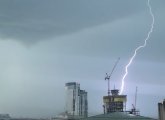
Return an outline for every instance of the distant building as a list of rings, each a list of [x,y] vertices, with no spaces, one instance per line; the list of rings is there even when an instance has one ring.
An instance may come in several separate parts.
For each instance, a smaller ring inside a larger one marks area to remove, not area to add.
[[[165,98],[164,101],[162,103],[158,103],[158,110],[159,116],[159,120],[165,120]]]
[[[10,120],[10,118],[9,114],[0,114],[0,120]]]
[[[80,90],[80,84],[75,82],[70,82],[65,84],[66,92],[66,112],[68,115],[68,116],[76,118],[85,117],[89,116],[88,115],[88,108],[87,93],[85,90]]]
[[[79,84],[75,82],[70,82],[65,84],[66,92],[66,110],[69,115],[78,116],[79,114],[79,98],[80,84]]]
[[[119,93],[119,90],[115,89],[113,90],[111,90],[112,95],[104,96],[103,95],[103,100],[104,106],[103,104],[104,114],[114,112],[122,112],[126,110],[126,104],[127,96],[125,95],[121,95],[117,94]]]
[[[80,96],[79,109],[79,115],[85,117],[89,116],[88,115],[88,106],[87,93],[85,90],[80,90]]]

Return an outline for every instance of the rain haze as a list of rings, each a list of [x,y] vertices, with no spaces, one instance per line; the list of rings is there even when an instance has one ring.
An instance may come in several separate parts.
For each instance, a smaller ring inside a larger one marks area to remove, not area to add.
[[[135,48],[144,43],[144,41],[151,26],[152,19],[147,6],[147,0],[71,0],[0,0],[0,88],[0,113],[8,113],[14,117],[51,117],[65,111],[65,83],[74,81],[80,83],[82,89],[85,89],[88,93],[89,115],[91,115],[103,113],[102,102],[102,96],[107,95],[107,81],[104,80],[106,73],[110,73],[117,58],[121,58],[111,78],[111,88],[115,87],[120,89],[122,76],[123,78],[124,69],[130,58],[133,55]],[[138,87],[137,102],[137,107],[140,111],[141,115],[158,118],[158,110],[157,103],[161,101],[165,98],[164,90],[165,92],[165,58],[164,54],[165,48],[164,34],[165,28],[165,13],[165,1],[161,0],[150,0],[155,20],[154,28],[146,47],[140,50],[128,70],[128,74],[125,80],[124,94],[128,94],[127,109],[131,109],[134,99],[136,86]]]

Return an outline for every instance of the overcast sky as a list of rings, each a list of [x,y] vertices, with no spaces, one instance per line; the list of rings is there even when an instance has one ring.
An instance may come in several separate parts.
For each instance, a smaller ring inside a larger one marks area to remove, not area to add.
[[[66,82],[74,81],[81,83],[81,89],[85,89],[88,93],[89,107],[89,115],[103,113],[102,102],[102,96],[107,94],[107,83],[104,79],[106,72],[110,73],[117,58],[121,58],[118,65],[115,70],[111,79],[111,89],[114,85],[120,89],[121,83],[121,79],[124,73],[124,68],[133,54],[135,48],[144,43],[144,41],[151,26],[152,19],[147,6],[147,0],[60,0],[0,0],[0,87],[0,113],[8,113],[14,117],[50,117],[65,111],[65,91],[64,86]],[[165,28],[164,0],[151,0],[151,4],[155,19],[154,29],[145,49],[140,50],[132,64],[128,69],[129,73],[125,80],[125,85],[124,94],[128,95],[127,109],[131,109],[131,104],[134,104],[135,87],[138,86],[137,108],[141,110],[141,115],[153,117],[158,117],[157,107],[157,103],[162,101],[165,97],[164,90],[165,92],[165,58],[164,54],[165,48],[164,34]]]

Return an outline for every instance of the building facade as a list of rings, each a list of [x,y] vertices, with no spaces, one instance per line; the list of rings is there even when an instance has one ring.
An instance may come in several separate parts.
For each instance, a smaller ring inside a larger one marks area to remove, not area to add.
[[[80,90],[80,84],[75,82],[70,82],[65,84],[66,92],[66,111],[69,116],[74,117],[87,117],[88,115],[88,108],[87,93],[85,90]]]
[[[79,114],[80,116],[87,117],[88,115],[88,105],[87,96],[87,92],[84,90],[80,90],[80,100],[79,109],[80,107]]]
[[[68,114],[69,115],[78,116],[79,114],[79,98],[80,84],[79,84],[75,82],[69,82],[71,83],[67,83],[65,84],[66,92],[66,111]]]
[[[111,90],[111,94],[113,95],[103,96],[103,104],[104,102],[103,106],[104,114],[114,112],[122,112],[126,110],[126,106],[127,96],[125,95],[121,95],[117,94],[119,93],[119,90],[115,89],[113,90]]]
[[[159,120],[165,120],[165,98],[164,101],[160,103],[158,103],[158,108]]]

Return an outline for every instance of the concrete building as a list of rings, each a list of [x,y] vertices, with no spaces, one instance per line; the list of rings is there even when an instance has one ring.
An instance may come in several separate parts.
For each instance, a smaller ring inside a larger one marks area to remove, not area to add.
[[[69,115],[78,116],[79,114],[79,98],[80,84],[79,84],[75,82],[70,82],[65,84],[66,92],[66,110],[68,114]]]
[[[117,94],[119,93],[119,90],[115,89],[113,90],[111,90],[111,95],[105,96],[103,96],[103,100],[104,106],[103,104],[104,114],[114,112],[122,112],[126,110],[126,106],[127,96],[125,95],[121,95]]]
[[[84,90],[80,90],[80,84],[75,82],[70,82],[65,84],[66,92],[66,112],[68,115],[68,116],[76,118],[85,117],[89,116],[88,115],[88,107],[87,96],[87,92]]]
[[[159,120],[165,120],[165,98],[164,101],[162,103],[158,103],[158,108]]]
[[[80,104],[79,109],[80,107],[79,114],[79,115],[83,117],[87,117],[88,115],[88,105],[87,96],[87,92],[84,90],[80,90]]]

